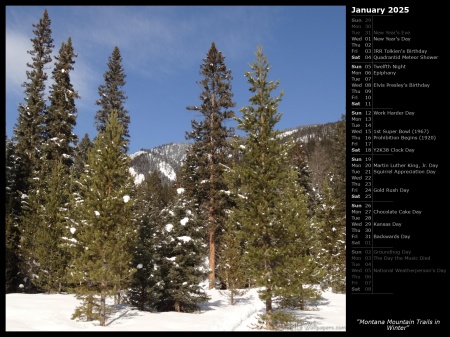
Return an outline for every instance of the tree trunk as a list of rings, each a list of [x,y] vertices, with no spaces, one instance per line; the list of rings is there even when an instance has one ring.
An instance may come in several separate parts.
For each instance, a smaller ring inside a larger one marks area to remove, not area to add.
[[[102,292],[100,302],[100,311],[99,316],[100,326],[105,326],[106,324],[106,299],[104,294]]]
[[[274,326],[272,320],[272,301],[271,297],[267,297],[269,298],[266,298],[266,307],[265,311],[266,317],[266,329],[269,330],[274,330]]]
[[[214,216],[214,152],[214,140],[212,131],[214,127],[214,119],[215,115],[214,112],[215,102],[215,98],[212,94],[211,98],[213,110],[210,119],[210,138],[209,161],[210,176],[209,183],[210,183],[209,188],[209,240],[210,251],[209,258],[210,275],[209,276],[209,289],[213,289],[215,286],[215,240],[214,233],[215,229]]]
[[[209,289],[213,289],[215,285],[215,243],[214,230],[210,230],[209,237],[210,250],[209,259],[210,274],[209,275]]]

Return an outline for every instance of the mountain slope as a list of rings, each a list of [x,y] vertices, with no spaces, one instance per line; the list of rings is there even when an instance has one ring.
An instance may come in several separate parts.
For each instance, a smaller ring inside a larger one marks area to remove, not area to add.
[[[159,174],[163,182],[169,183],[175,181],[177,172],[183,164],[186,152],[192,144],[186,142],[184,143],[169,143],[150,149],[144,149],[135,153],[130,155],[131,161],[131,166],[130,170],[134,178],[135,183],[138,184],[144,179],[145,174],[152,172],[156,170]],[[326,142],[331,140],[335,128],[336,122],[322,124],[315,124],[300,126],[288,129],[281,130],[280,138],[284,140],[291,139],[297,142],[301,142],[307,145],[317,142]]]

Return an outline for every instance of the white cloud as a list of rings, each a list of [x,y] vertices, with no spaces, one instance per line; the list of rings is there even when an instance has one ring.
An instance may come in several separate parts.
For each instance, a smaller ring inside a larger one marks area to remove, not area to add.
[[[6,30],[6,61],[5,69],[6,81],[6,90],[7,94],[13,94],[19,96],[23,94],[23,89],[21,86],[27,79],[26,74],[27,68],[26,64],[31,62],[31,57],[27,52],[32,46],[29,36],[23,34],[17,31],[11,30]]]

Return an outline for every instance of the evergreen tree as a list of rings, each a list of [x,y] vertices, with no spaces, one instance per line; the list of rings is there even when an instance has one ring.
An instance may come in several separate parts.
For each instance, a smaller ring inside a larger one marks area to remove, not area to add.
[[[157,247],[158,263],[157,267],[161,276],[162,287],[163,291],[160,301],[157,304],[157,309],[167,311],[174,310],[178,312],[192,312],[198,309],[198,304],[202,302],[206,302],[209,298],[199,284],[206,275],[203,265],[204,259],[203,253],[204,247],[202,228],[199,223],[196,213],[192,211],[191,203],[184,194],[184,188],[177,188],[178,194],[174,203],[165,208],[162,214],[164,222],[157,238],[158,245]]]
[[[144,181],[137,187],[135,212],[137,215],[139,227],[139,236],[137,244],[134,251],[134,264],[137,268],[128,292],[129,302],[140,310],[151,311],[155,309],[156,303],[160,298],[162,290],[160,284],[160,278],[156,256],[157,252],[156,247],[159,244],[157,238],[158,231],[161,226],[162,219],[161,212],[169,204],[161,179],[156,171],[146,175]]]
[[[81,189],[81,202],[77,209],[78,217],[76,221],[77,226],[72,229],[77,246],[74,255],[71,268],[69,272],[73,283],[77,285],[75,290],[80,299],[84,301],[82,306],[75,311],[73,318],[84,315],[88,317],[98,318],[101,326],[105,326],[107,314],[106,301],[107,296],[116,296],[118,291],[127,288],[135,269],[132,265],[132,251],[136,243],[136,225],[131,213],[134,202],[132,197],[133,191],[133,182],[129,171],[130,159],[123,151],[124,142],[122,122],[118,119],[118,115],[114,110],[110,116],[105,129],[97,135],[94,141],[93,148],[89,150],[87,164],[80,179]]]
[[[337,124],[332,144],[333,156],[331,157],[332,167],[329,179],[324,181],[323,196],[324,201],[319,217],[319,221],[322,225],[322,240],[328,259],[327,267],[329,275],[329,284],[334,292],[342,293],[346,291],[346,129],[345,114]]]
[[[312,217],[314,213],[316,202],[316,194],[313,187],[312,182],[312,173],[310,169],[308,164],[308,160],[304,146],[303,142],[295,142],[292,151],[292,162],[297,173],[297,181],[299,185],[303,188],[308,198],[308,209],[309,217]]]
[[[312,180],[312,184],[315,190],[320,193],[322,186],[323,188],[324,181],[328,179],[329,174],[331,170],[331,161],[330,157],[332,156],[324,145],[320,142],[316,142],[308,158],[308,164],[311,169],[312,174],[311,176]]]
[[[48,292],[61,292],[65,283],[64,277],[65,269],[69,259],[68,253],[61,244],[62,237],[67,225],[67,209],[71,191],[67,189],[70,170],[73,163],[74,145],[77,141],[77,136],[72,132],[76,122],[76,110],[74,99],[79,97],[70,82],[70,72],[73,68],[75,54],[74,53],[70,37],[67,43],[62,43],[60,54],[56,58],[55,66],[52,77],[55,81],[50,90],[50,105],[47,113],[42,116],[42,139],[40,165],[40,169],[29,192],[29,197],[26,209],[24,224],[28,224],[26,233],[34,235],[23,237],[21,247],[32,260],[28,259],[28,268],[33,274],[32,282],[37,287]]]
[[[339,207],[341,213],[345,214],[346,196],[346,118],[345,114],[343,114],[340,121],[337,122],[332,144],[332,152],[333,156],[331,157],[333,170],[332,169],[333,177],[333,190],[337,199],[339,199]]]
[[[199,111],[202,117],[200,121],[192,120],[192,131],[186,133],[186,139],[192,139],[194,143],[187,155],[184,172],[183,183],[189,197],[194,199],[198,206],[200,217],[207,222],[207,239],[209,243],[209,265],[210,269],[209,282],[210,289],[215,286],[216,262],[216,246],[218,242],[217,236],[223,226],[224,210],[229,206],[228,196],[220,192],[226,189],[223,173],[224,167],[229,161],[228,155],[230,150],[230,138],[234,132],[232,128],[226,126],[226,123],[232,119],[235,113],[231,110],[234,106],[231,82],[232,77],[224,62],[225,58],[212,41],[211,46],[200,67],[200,75],[205,77],[198,83],[202,91],[199,97],[202,102],[200,106],[188,106],[187,110]]]
[[[45,71],[47,64],[51,62],[51,54],[54,47],[52,37],[51,22],[46,9],[38,24],[33,24],[35,37],[31,39],[33,47],[29,52],[32,62],[26,65],[31,69],[27,72],[27,81],[23,84],[25,96],[25,104],[19,104],[19,116],[13,130],[13,141],[15,145],[15,174],[14,191],[10,200],[11,204],[7,206],[11,211],[10,220],[18,222],[11,225],[20,230],[20,235],[31,243],[31,239],[25,237],[35,232],[36,222],[23,218],[31,216],[31,209],[26,210],[27,216],[24,210],[28,205],[28,193],[33,188],[39,173],[41,164],[41,146],[43,142],[43,122],[47,112],[46,101],[44,96],[48,77]],[[33,252],[17,242],[13,245],[20,248],[21,272],[17,275],[25,282],[25,291],[33,291],[30,280],[34,278],[31,266],[34,258],[29,254]]]
[[[331,287],[332,291],[338,293],[345,292],[346,278],[346,235],[345,218],[339,208],[339,200],[335,198],[335,193],[331,187],[332,183],[331,181],[325,180],[322,189],[322,195],[321,202],[316,213],[315,219],[320,244],[317,247],[317,254],[320,255],[320,261],[322,268],[326,271],[323,282],[324,288]]]
[[[87,132],[75,148],[74,161],[74,169],[75,167],[74,173],[76,177],[80,177],[80,176],[84,169],[84,167],[87,161],[87,154],[89,150],[89,149],[93,147],[93,144],[88,135]]]
[[[32,280],[33,284],[39,289],[49,293],[59,293],[67,290],[66,286],[65,273],[70,257],[67,250],[62,246],[62,238],[69,234],[67,227],[69,194],[68,183],[68,173],[67,169],[61,160],[57,161],[56,160],[49,162],[44,162],[44,166],[51,163],[52,167],[41,170],[39,179],[36,184],[36,189],[30,190],[29,207],[31,214],[26,220],[35,222],[37,226],[28,226],[28,228],[34,228],[33,236],[24,236],[22,243],[23,246],[30,249],[29,254],[33,259],[29,266],[33,273],[34,277]]]
[[[218,275],[229,294],[230,305],[235,304],[235,297],[243,294],[243,290],[239,288],[252,287],[253,283],[245,265],[244,252],[245,254],[245,244],[242,233],[242,226],[235,210],[236,203],[233,203],[230,208],[225,211],[227,215],[221,235],[221,243],[218,254],[220,264],[218,270]],[[245,139],[235,135],[231,141],[232,149],[229,156],[232,161],[229,166],[238,167],[241,165],[244,158],[243,151]],[[224,177],[230,189],[234,190],[234,196],[239,195],[240,188],[242,187],[242,183],[237,175],[230,174],[231,167],[226,167]],[[232,191],[228,190],[222,192],[231,195]]]
[[[123,128],[123,135],[122,150],[127,154],[129,143],[129,129],[130,117],[127,110],[124,107],[125,100],[128,98],[122,89],[126,83],[125,79],[126,77],[122,64],[122,59],[119,48],[116,46],[108,60],[108,69],[104,74],[104,84],[101,84],[98,88],[100,99],[95,102],[100,108],[97,112],[95,118],[95,123],[97,131],[104,131],[108,119],[112,111],[116,111]]]
[[[307,216],[307,201],[304,189],[298,184],[297,175],[291,164],[289,154],[293,143],[281,141],[275,127],[282,115],[278,110],[278,105],[283,95],[283,91],[275,98],[270,96],[280,83],[267,80],[270,67],[260,45],[255,54],[257,59],[250,67],[252,71],[245,73],[253,96],[249,99],[250,105],[241,109],[242,118],[237,118],[239,128],[247,134],[241,145],[243,159],[227,173],[228,180],[233,183],[231,193],[235,196],[236,208],[232,210],[233,214],[228,221],[236,221],[241,228],[242,238],[245,244],[245,265],[256,286],[261,287],[260,297],[265,303],[265,326],[267,330],[277,329],[277,317],[273,311],[273,302],[276,297],[285,298],[302,295],[304,285],[310,282],[315,268],[315,262],[308,250],[310,246],[310,223]]]
[[[39,161],[40,157],[39,152],[43,137],[42,123],[47,109],[44,95],[48,76],[45,71],[45,65],[51,62],[51,54],[54,48],[51,27],[51,22],[46,9],[38,24],[33,24],[35,37],[31,39],[34,48],[27,53],[31,55],[32,63],[26,63],[30,70],[26,72],[28,81],[22,84],[25,89],[25,104],[19,104],[19,114],[17,122],[15,126],[13,140],[16,144],[16,153],[18,157],[20,166],[19,171],[21,180],[23,180],[23,185],[22,192],[26,193],[29,180],[38,168]]]
[[[50,292],[61,292],[65,283],[64,276],[65,269],[68,262],[68,255],[61,244],[62,236],[67,220],[67,208],[70,196],[67,186],[70,170],[73,160],[73,148],[71,143],[76,143],[77,137],[72,131],[75,124],[75,109],[74,98],[78,97],[71,84],[69,73],[72,68],[74,54],[70,37],[67,44],[63,43],[56,61],[52,76],[55,81],[50,90],[50,105],[48,111],[42,114],[40,127],[42,143],[39,148],[39,169],[34,173],[33,182],[29,187],[26,202],[23,208],[21,249],[31,284],[38,289]]]
[[[241,227],[236,220],[230,221],[225,221],[225,225],[221,237],[221,245],[218,254],[220,265],[218,275],[224,284],[229,294],[230,304],[233,305],[236,303],[236,297],[242,294],[240,288],[244,287],[247,280],[247,276],[243,261],[243,255],[244,251],[241,237],[239,234]],[[230,218],[234,215],[231,210],[228,215]]]
[[[44,242],[37,240],[37,236],[40,231],[46,231],[44,219],[47,190],[47,177],[43,170],[38,170],[33,178],[32,184],[30,183],[28,192],[26,196],[22,201],[20,225],[20,244],[19,244],[21,260],[21,269],[25,275],[21,286],[26,292],[33,293],[45,290],[40,287],[39,279],[40,261],[38,254],[39,246]],[[41,166],[46,168],[50,166],[45,163]]]
[[[66,168],[67,174],[74,159],[74,148],[78,141],[78,136],[72,131],[76,124],[77,109],[75,105],[75,99],[79,98],[78,94],[74,89],[70,79],[70,73],[73,69],[75,55],[70,36],[66,43],[62,43],[58,56],[55,56],[56,61],[52,76],[54,83],[51,87],[49,96],[50,104],[44,123],[44,152],[48,161],[56,161],[61,160]]]
[[[20,253],[18,245],[20,234],[17,224],[19,223],[16,212],[20,209],[20,200],[18,196],[18,189],[14,186],[17,182],[15,174],[17,170],[16,163],[15,148],[13,142],[6,137],[5,158],[5,288],[5,293],[16,292],[19,288],[20,280],[18,280],[20,259],[19,260]]]

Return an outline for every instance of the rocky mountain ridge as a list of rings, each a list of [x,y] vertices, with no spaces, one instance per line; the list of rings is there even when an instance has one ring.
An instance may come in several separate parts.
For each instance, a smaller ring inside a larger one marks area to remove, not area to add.
[[[156,170],[159,174],[162,180],[166,182],[173,182],[176,178],[176,173],[182,165],[187,151],[192,144],[188,142],[181,142],[179,143],[170,143],[149,149],[143,149],[135,153],[130,155],[131,161],[131,165],[130,170],[134,178],[135,183],[138,184],[143,180],[146,174]],[[325,141],[331,139],[336,122],[321,124],[314,124],[299,126],[292,128],[281,130],[280,138],[285,139],[292,139],[297,142],[301,141],[302,143],[307,144],[316,141]]]

